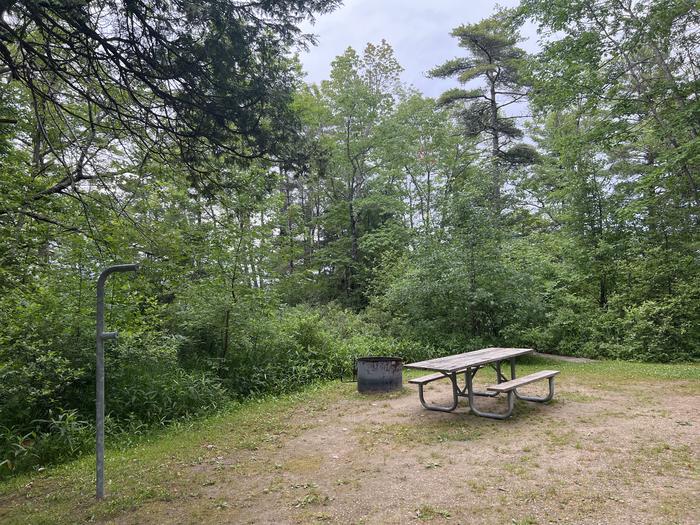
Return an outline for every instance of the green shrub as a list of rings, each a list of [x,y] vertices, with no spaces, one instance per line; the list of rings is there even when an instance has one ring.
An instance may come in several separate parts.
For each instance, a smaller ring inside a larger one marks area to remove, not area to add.
[[[288,391],[316,381],[350,376],[355,358],[372,355],[385,355],[401,357],[407,361],[423,359],[437,354],[432,346],[417,342],[408,342],[379,336],[377,327],[364,321],[359,315],[332,305],[316,309],[305,306],[287,307],[274,310],[249,309],[250,316],[236,318],[239,324],[229,344],[229,350],[224,363],[220,368],[222,381],[227,390],[234,396],[248,396],[269,392]]]
[[[28,432],[18,432],[17,428],[0,427],[0,478],[17,471],[23,471],[35,466],[56,463],[72,458],[94,446],[94,426],[81,418],[76,410],[65,410],[59,409],[49,411],[47,419],[31,421],[35,429]]]
[[[5,352],[23,350],[22,357],[0,363],[0,380],[4,380],[0,406],[3,424],[0,430],[0,476],[38,466],[62,461],[94,448],[94,365],[91,361],[78,371],[56,351],[40,351],[38,347],[29,347],[26,342],[21,346],[5,347]],[[140,431],[212,410],[228,401],[229,397],[217,378],[211,372],[183,369],[178,360],[178,350],[185,340],[181,337],[156,334],[131,335],[126,331],[117,342],[106,347],[106,433],[111,434]]]
[[[136,336],[125,336],[106,353],[106,411],[116,423],[124,420],[133,425],[136,421],[149,425],[154,424],[161,425],[176,419],[185,418],[221,406],[228,398],[218,379],[208,372],[184,370],[178,362],[178,351],[184,341],[182,337],[157,334],[143,334]]]

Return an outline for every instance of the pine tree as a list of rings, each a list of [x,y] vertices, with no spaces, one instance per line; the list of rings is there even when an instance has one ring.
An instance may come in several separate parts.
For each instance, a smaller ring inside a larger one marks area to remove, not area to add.
[[[459,46],[468,51],[466,56],[450,60],[428,72],[432,77],[443,78],[455,77],[466,88],[453,88],[442,94],[437,102],[441,105],[456,108],[456,117],[461,122],[463,131],[468,137],[481,137],[491,143],[488,149],[489,169],[492,178],[490,196],[495,210],[500,210],[504,168],[509,165],[527,163],[533,159],[534,153],[528,146],[513,142],[523,136],[515,121],[519,117],[503,115],[502,109],[522,101],[527,95],[520,70],[526,56],[525,52],[516,46],[519,36],[509,20],[507,11],[473,24],[460,25],[450,33],[459,40]],[[467,85],[480,78],[484,85],[474,89],[466,89]]]

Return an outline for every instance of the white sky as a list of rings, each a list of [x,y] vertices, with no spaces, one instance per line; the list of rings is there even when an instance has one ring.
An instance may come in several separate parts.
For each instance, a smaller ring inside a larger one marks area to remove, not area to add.
[[[332,13],[318,17],[315,26],[308,23],[302,25],[303,31],[317,35],[318,45],[300,57],[309,82],[317,83],[329,77],[331,61],[350,45],[360,53],[368,42],[379,43],[383,37],[392,46],[399,62],[404,68],[403,81],[416,87],[428,96],[437,97],[445,90],[457,86],[457,81],[452,79],[431,79],[426,76],[427,71],[449,59],[463,55],[463,51],[457,45],[457,40],[449,35],[451,30],[458,25],[476,22],[493,14],[497,5],[504,7],[515,7],[519,0],[394,0],[345,0],[344,5]],[[522,32],[528,39],[519,46],[532,53],[537,50],[534,27],[526,27]]]

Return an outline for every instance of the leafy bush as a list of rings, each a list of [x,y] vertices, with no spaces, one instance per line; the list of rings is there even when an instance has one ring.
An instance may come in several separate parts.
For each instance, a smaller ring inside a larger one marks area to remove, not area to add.
[[[208,372],[184,370],[178,362],[178,350],[185,340],[181,337],[156,334],[143,334],[136,336],[126,336],[106,354],[106,409],[116,424],[123,420],[132,422],[137,421],[147,424],[165,424],[175,419],[184,418],[221,406],[228,398],[218,379]]]
[[[598,347],[597,357],[663,362],[696,360],[700,358],[700,289],[689,284],[680,286],[676,294],[662,296],[655,300],[648,300],[623,308],[620,304],[624,298],[613,298],[611,312],[606,316],[601,316],[594,325],[598,328],[603,325],[594,341]]]
[[[378,327],[360,315],[331,303],[317,308],[302,305],[292,307],[276,304],[268,297],[250,294],[231,301],[230,297],[220,297],[218,302],[210,296],[208,311],[216,315],[200,316],[191,310],[192,303],[178,306],[185,337],[194,344],[179,351],[185,360],[203,369],[215,370],[231,396],[242,397],[271,392],[288,391],[315,381],[350,376],[354,360],[358,357],[369,355],[394,355],[408,359],[419,359],[434,354],[435,350],[422,342],[410,343],[382,336]],[[228,312],[228,341],[226,345],[221,336],[226,333],[226,312]],[[208,360],[202,360],[201,355],[209,355]],[[225,356],[221,350],[227,348]]]
[[[464,350],[505,343],[514,339],[511,325],[518,324],[524,328],[533,324],[533,319],[540,315],[541,305],[533,300],[528,274],[516,271],[504,262],[501,255],[490,249],[459,246],[457,240],[452,243],[435,243],[418,249],[410,261],[406,258],[386,269],[378,280],[379,285],[368,312],[387,332],[397,338],[420,342],[447,350],[454,349]]]
[[[41,341],[23,341],[3,347],[0,375],[4,395],[0,397],[0,414],[3,424],[0,430],[0,476],[35,466],[62,461],[94,447],[94,350],[84,352],[91,359],[79,369],[56,350],[41,350]],[[175,336],[133,335],[125,333],[117,344],[109,344],[106,353],[106,393],[108,420],[106,431],[113,434],[160,425],[216,408],[229,399],[219,380],[210,373],[184,370],[178,362],[177,353],[183,339]]]
[[[231,349],[226,361],[224,383],[231,393],[245,396],[265,392],[290,390],[318,380],[349,377],[355,358],[370,355],[389,355],[413,359],[424,358],[434,353],[432,347],[417,343],[409,343],[381,337],[377,333],[377,327],[363,321],[357,314],[330,305],[319,309],[302,306],[278,310],[264,318],[256,317],[251,323],[250,330],[245,330],[249,337],[231,341]]]
[[[68,459],[86,450],[94,444],[94,426],[79,417],[77,410],[58,410],[49,410],[48,419],[32,421],[35,426],[34,430],[27,432],[17,432],[17,428],[0,427],[0,450],[3,454],[0,458],[0,478],[14,471],[22,471],[39,464],[54,463]]]

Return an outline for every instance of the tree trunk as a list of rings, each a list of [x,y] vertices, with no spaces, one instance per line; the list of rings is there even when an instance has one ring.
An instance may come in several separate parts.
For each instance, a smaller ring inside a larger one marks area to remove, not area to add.
[[[496,81],[489,76],[490,86],[490,109],[492,136],[491,166],[492,170],[492,196],[494,200],[493,206],[496,211],[500,213],[500,199],[501,185],[498,158],[499,160],[500,146],[498,128],[498,110],[496,90]]]

